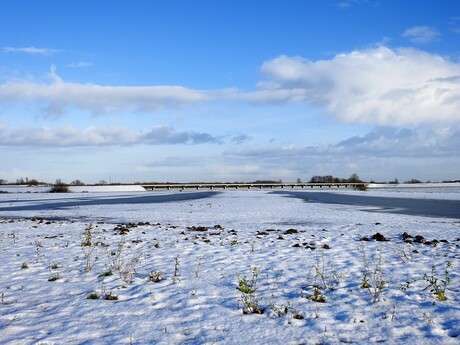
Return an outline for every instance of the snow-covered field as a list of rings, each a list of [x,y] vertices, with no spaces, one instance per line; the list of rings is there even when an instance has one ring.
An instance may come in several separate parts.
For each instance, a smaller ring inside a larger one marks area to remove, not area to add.
[[[334,344],[338,343],[437,344],[460,344],[460,218],[434,218],[365,211],[365,207],[313,203],[264,191],[230,191],[208,194],[192,193],[193,199],[164,202],[150,197],[167,198],[172,194],[124,190],[64,194],[28,193],[0,193],[0,344]],[[366,193],[401,197],[401,192],[379,190]],[[460,190],[444,193],[449,200],[460,200]],[[420,190],[411,197],[429,198],[429,194]],[[440,199],[444,192],[431,190]]]

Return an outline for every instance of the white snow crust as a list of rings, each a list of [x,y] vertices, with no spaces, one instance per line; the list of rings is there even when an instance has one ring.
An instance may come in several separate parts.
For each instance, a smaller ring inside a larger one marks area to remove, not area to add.
[[[45,209],[0,212],[0,344],[370,344],[460,344],[460,220],[364,211],[365,207],[312,203],[263,191],[228,191],[214,194],[208,198],[170,202],[97,204],[66,207],[64,202],[91,199],[126,198],[153,193],[124,191],[59,194],[35,193],[16,193],[0,194],[0,208],[40,204],[51,201],[64,206]],[[391,197],[406,193],[418,198],[443,197],[443,192],[401,192],[373,190],[366,192]],[[246,295],[237,288],[244,277],[250,282],[254,272],[258,273],[253,294]],[[246,298],[257,303],[263,314],[243,313]],[[446,193],[448,199],[460,200],[459,191]],[[378,232],[389,241],[377,241],[371,238]],[[155,272],[162,272],[160,282],[151,281]],[[315,288],[326,302],[313,299]],[[446,298],[443,302],[435,292],[441,290]],[[423,236],[425,243],[415,242],[416,235]],[[403,240],[403,232],[413,236]],[[368,282],[369,288],[362,288],[364,280]],[[107,301],[106,296],[118,299]]]

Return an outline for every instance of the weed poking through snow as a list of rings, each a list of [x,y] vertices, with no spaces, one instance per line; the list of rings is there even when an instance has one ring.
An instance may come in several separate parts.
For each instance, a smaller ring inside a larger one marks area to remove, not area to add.
[[[364,289],[368,289],[371,295],[373,303],[377,303],[380,299],[380,296],[383,290],[386,286],[386,283],[383,277],[382,260],[382,248],[377,249],[378,254],[376,260],[374,257],[374,267],[372,270],[369,266],[367,258],[364,247],[362,249],[363,275],[360,288]]]
[[[425,274],[423,277],[424,280],[430,284],[423,290],[430,288],[430,292],[432,292],[438,301],[446,301],[447,299],[445,293],[449,284],[450,284],[451,280],[449,273],[449,270],[452,266],[452,262],[448,261],[444,270],[444,275],[442,279],[440,278],[435,265],[432,265],[431,273],[429,275]]]
[[[237,276],[238,281],[238,285],[237,289],[241,292],[241,297],[240,301],[244,304],[243,311],[244,314],[263,314],[264,311],[265,310],[259,307],[259,299],[257,296],[257,285],[260,269],[255,266],[251,268],[251,272],[252,276],[248,280],[247,276]]]

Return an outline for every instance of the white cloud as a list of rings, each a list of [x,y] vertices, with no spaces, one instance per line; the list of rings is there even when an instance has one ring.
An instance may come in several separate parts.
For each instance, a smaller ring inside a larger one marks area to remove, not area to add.
[[[77,62],[69,64],[68,67],[75,68],[81,68],[90,67],[94,65],[93,63],[85,61],[79,61],[81,62]]]
[[[241,96],[256,102],[304,102],[324,108],[331,114],[344,121],[351,122],[398,126],[407,125],[416,125],[424,123],[449,123],[460,122],[460,64],[452,62],[437,55],[414,49],[392,49],[382,46],[380,47],[340,54],[329,60],[310,61],[302,58],[282,56],[266,62],[262,65],[261,72],[267,79],[259,84],[261,90]]]
[[[455,17],[451,17],[449,21],[450,29],[453,32],[457,34],[460,34],[460,26],[459,28],[460,22],[460,16],[453,16]]]
[[[433,128],[427,126],[414,129],[399,129],[388,127],[377,127],[365,135],[352,137],[335,144],[311,146],[300,146],[288,145],[284,146],[272,145],[268,147],[247,147],[243,149],[224,152],[223,165],[228,164],[243,165],[250,162],[257,164],[259,172],[268,173],[274,172],[282,166],[286,171],[285,178],[280,176],[284,180],[294,181],[297,177],[308,178],[314,175],[333,175],[339,177],[347,177],[356,171],[363,178],[387,181],[396,177],[405,180],[415,177],[425,180],[457,179],[460,165],[460,131],[449,128]],[[276,178],[276,174],[270,177]]]
[[[394,49],[379,45],[379,47],[339,54],[328,60],[311,61],[300,57],[281,56],[263,63],[260,70],[264,78],[259,84],[256,91],[245,92],[235,88],[222,90],[199,90],[176,86],[109,86],[68,82],[61,79],[52,65],[49,75],[50,82],[44,83],[16,80],[0,84],[0,104],[25,103],[34,107],[38,107],[48,115],[57,116],[72,108],[87,110],[95,115],[111,111],[153,111],[169,108],[179,108],[191,104],[216,100],[269,104],[304,103],[318,107],[344,122],[397,126],[428,124],[456,124],[460,122],[460,63],[420,50],[406,48]]]
[[[98,127],[90,126],[80,131],[72,126],[52,129],[48,127],[36,128],[25,127],[17,129],[10,129],[4,125],[0,124],[0,146],[6,146],[49,147],[76,147],[99,146],[120,146],[143,145],[162,145],[185,144],[202,144],[206,143],[219,144],[222,142],[220,138],[215,137],[207,133],[191,132],[177,132],[173,128],[166,126],[158,126],[150,130],[132,131],[118,127]]]
[[[147,172],[160,180],[168,181],[171,177],[171,171],[173,171],[177,181],[196,181],[200,180],[229,182],[242,181],[253,181],[262,178],[270,178],[267,176],[273,176],[280,177],[280,172],[284,168],[277,167],[269,172],[262,169],[263,165],[256,161],[251,162],[226,156],[212,156],[201,155],[193,157],[170,156],[153,160],[137,165],[135,170],[138,172]]]
[[[352,7],[359,6],[367,4],[373,5],[374,4],[373,1],[369,0],[342,0],[337,3],[338,8],[347,9]]]
[[[363,136],[356,136],[343,141],[334,146],[341,152],[346,152],[346,154],[363,155],[370,157],[391,157],[412,158],[416,157],[429,159],[439,157],[460,157],[460,153],[458,149],[460,142],[460,131],[453,130],[450,128],[440,128],[422,127],[415,129],[397,129],[390,127],[378,127],[367,134]]]
[[[251,137],[245,134],[239,134],[230,139],[232,142],[236,144],[241,144],[246,142],[252,139]]]
[[[94,114],[110,111],[119,110],[150,111],[169,107],[179,107],[190,103],[211,100],[211,92],[189,89],[179,86],[105,86],[93,84],[85,84],[65,82],[57,75],[55,66],[52,64],[49,76],[51,83],[34,83],[26,81],[11,81],[0,85],[0,102],[27,102],[39,105],[46,114],[56,116],[62,114],[66,108],[72,107],[89,110]]]
[[[437,40],[440,34],[437,30],[431,27],[425,26],[415,26],[406,30],[401,36],[406,37],[412,42],[418,44],[425,44],[430,43]]]
[[[51,49],[46,48],[26,47],[14,48],[16,47],[5,47],[4,46],[3,51],[7,53],[24,53],[34,55],[41,55],[46,56],[53,55],[53,54],[61,52],[61,50]]]
[[[384,127],[377,127],[365,135],[352,137],[335,144],[302,147],[290,145],[284,146],[274,146],[256,149],[247,148],[242,150],[227,152],[231,155],[257,158],[261,161],[271,161],[275,164],[282,162],[287,166],[295,161],[322,158],[334,160],[346,157],[358,157],[377,158],[382,157],[405,158],[423,158],[460,157],[460,152],[458,148],[460,144],[460,130],[453,130],[449,128],[440,128],[422,127],[415,129]]]

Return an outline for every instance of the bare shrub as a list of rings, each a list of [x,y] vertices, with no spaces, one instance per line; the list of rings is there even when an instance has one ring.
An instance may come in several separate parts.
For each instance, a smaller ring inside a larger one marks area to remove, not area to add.
[[[59,179],[57,179],[55,183],[52,188],[51,187],[50,193],[69,193],[70,191],[70,190],[66,184]]]

